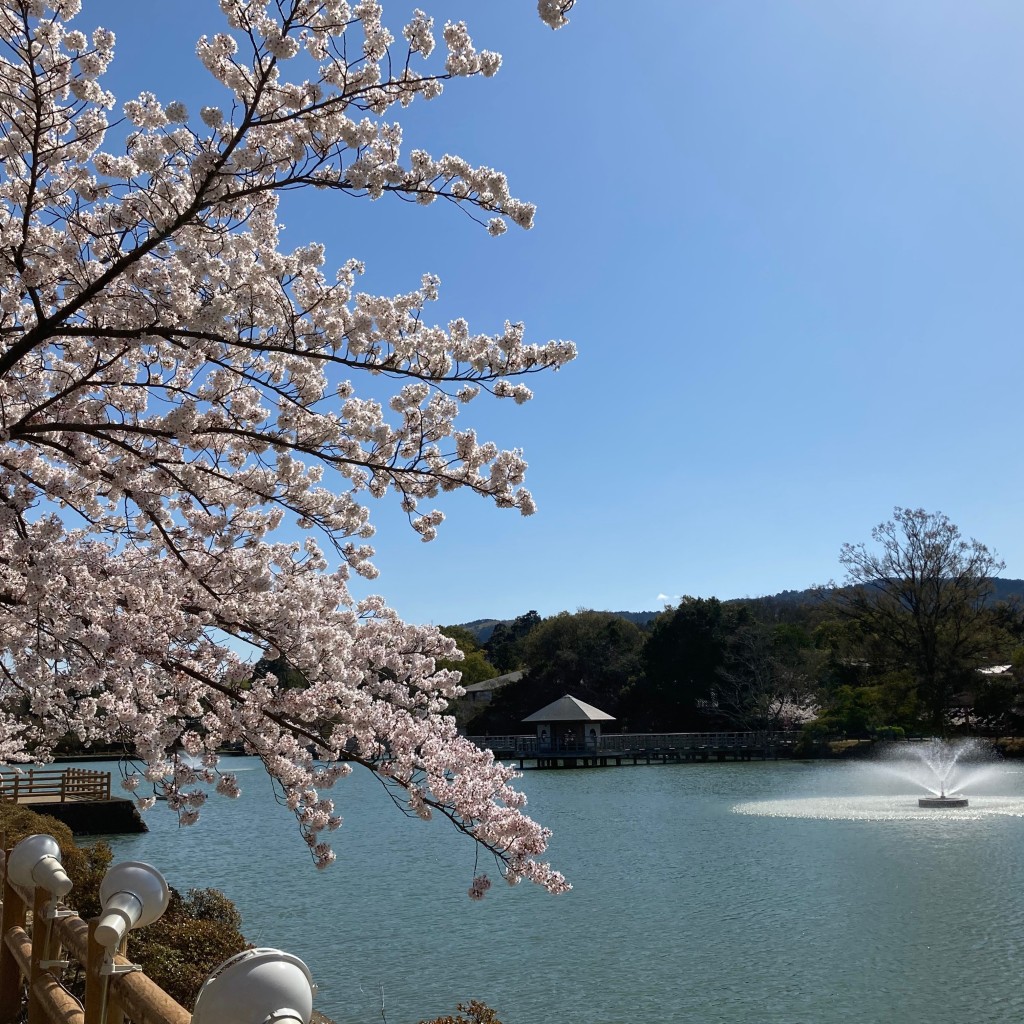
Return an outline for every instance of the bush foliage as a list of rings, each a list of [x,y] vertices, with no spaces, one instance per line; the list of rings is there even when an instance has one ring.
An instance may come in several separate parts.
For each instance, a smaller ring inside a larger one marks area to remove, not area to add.
[[[457,1016],[449,1015],[433,1019],[429,1021],[420,1021],[420,1024],[501,1024],[494,1010],[482,1002],[472,999],[468,1004],[458,1004],[456,1008]]]

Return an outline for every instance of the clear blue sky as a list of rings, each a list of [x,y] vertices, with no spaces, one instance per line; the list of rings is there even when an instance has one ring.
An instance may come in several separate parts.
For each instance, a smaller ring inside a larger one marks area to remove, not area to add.
[[[479,45],[503,52],[506,62],[496,79],[457,83],[408,121],[405,144],[460,155],[507,171],[515,194],[539,204],[536,228],[492,239],[453,209],[336,199],[284,209],[288,245],[324,240],[332,260],[365,259],[367,289],[397,294],[431,271],[443,279],[437,320],[465,314],[476,329],[499,330],[505,318],[525,321],[531,339],[573,338],[580,359],[557,375],[532,381],[538,397],[526,406],[469,407],[483,437],[525,448],[539,513],[528,520],[467,495],[449,500],[439,540],[423,545],[393,509],[377,509],[379,589],[407,619],[440,623],[568,609],[654,610],[684,594],[729,598],[802,588],[837,576],[840,544],[861,539],[898,504],[940,511],[1005,557],[1005,576],[1024,577],[1021,453],[1024,301],[1024,5],[1017,0],[717,0],[653,0],[628,6],[579,0],[569,27],[554,34],[539,22],[532,1],[420,3],[439,20],[466,18]],[[212,97],[193,51],[194,38],[221,27],[214,0],[161,4],[86,0],[77,27],[102,23],[118,32],[118,57],[107,85],[123,100],[145,88],[196,107]],[[416,4],[388,1],[385,15],[397,22]]]

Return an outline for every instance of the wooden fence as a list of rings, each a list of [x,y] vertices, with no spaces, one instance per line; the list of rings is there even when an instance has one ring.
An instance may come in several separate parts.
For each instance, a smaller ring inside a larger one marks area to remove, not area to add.
[[[109,772],[78,768],[70,768],[61,770],[28,768],[23,770],[0,769],[0,801],[29,803],[36,802],[81,802],[111,800],[111,776]]]
[[[0,1024],[14,1024],[24,1011],[23,985],[27,985],[27,1024],[190,1024],[191,1014],[142,972],[104,974],[101,970],[106,950],[94,940],[95,920],[88,922],[61,907],[57,917],[46,916],[51,896],[45,889],[26,890],[11,883],[6,874],[6,855],[0,852],[0,872],[3,876],[3,899],[0,922]],[[63,980],[72,960],[77,962],[84,972],[85,988],[82,1002],[64,987]],[[130,966],[123,947],[114,957],[115,965]]]
[[[692,733],[607,733],[595,738],[564,740],[557,735],[542,743],[535,734],[496,736],[472,736],[468,738],[478,745],[492,750],[499,755],[504,753],[529,757],[539,753],[569,752],[618,753],[623,752],[714,749],[719,750],[754,746],[771,750],[785,749],[793,745],[800,734],[793,732],[710,732]]]

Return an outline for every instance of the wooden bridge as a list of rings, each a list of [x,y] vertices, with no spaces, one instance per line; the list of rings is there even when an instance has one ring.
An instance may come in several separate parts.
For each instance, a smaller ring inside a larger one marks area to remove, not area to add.
[[[664,733],[606,734],[584,743],[554,741],[542,744],[536,735],[482,736],[468,737],[478,745],[491,749],[499,760],[520,762],[518,767],[553,768],[602,767],[628,765],[766,759],[788,756],[799,734],[795,733],[741,732],[711,732],[707,733]]]

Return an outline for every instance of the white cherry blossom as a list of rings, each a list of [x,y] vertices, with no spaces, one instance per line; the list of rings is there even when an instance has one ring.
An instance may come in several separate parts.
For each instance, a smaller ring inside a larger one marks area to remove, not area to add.
[[[160,794],[184,825],[239,790],[236,776],[220,772],[216,750],[238,742],[266,764],[318,866],[335,858],[324,836],[342,825],[329,791],[357,765],[376,774],[412,816],[443,816],[493,853],[509,883],[526,878],[558,892],[566,881],[541,860],[549,834],[525,815],[513,772],[457,734],[447,703],[460,693],[457,673],[436,670],[437,660],[455,657],[454,644],[435,629],[403,623],[380,597],[355,601],[347,588],[352,572],[373,579],[371,500],[393,496],[425,542],[444,526],[439,495],[463,487],[502,507],[534,512],[521,451],[502,451],[457,419],[480,396],[526,403],[532,394],[521,378],[563,366],[576,354],[570,341],[528,342],[523,325],[508,322],[499,334],[476,333],[464,319],[436,325],[429,317],[440,283],[428,274],[414,289],[386,297],[360,292],[361,262],[328,268],[322,244],[282,249],[277,205],[284,192],[309,187],[328,205],[348,196],[450,202],[471,213],[491,235],[533,224],[534,206],[514,196],[503,173],[453,156],[402,150],[402,128],[387,116],[414,102],[435,100],[452,78],[492,75],[501,57],[474,46],[467,27],[415,10],[408,24],[390,26],[381,4],[365,0],[219,0],[223,26],[198,40],[197,53],[219,97],[226,86],[233,98],[191,114],[178,99],[145,92],[119,106],[100,82],[114,55],[113,31],[70,29],[79,0],[0,0],[0,636],[0,760],[48,758],[59,739],[123,744],[140,762],[124,783],[144,809]],[[253,677],[238,640],[288,664],[289,678]],[[571,1],[540,0],[539,15],[553,29],[564,23]],[[478,875],[470,895],[482,896],[490,882]],[[390,399],[381,401],[381,381],[394,384]]]

